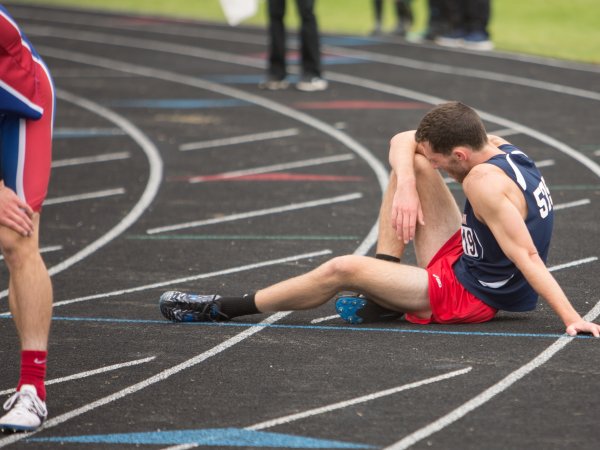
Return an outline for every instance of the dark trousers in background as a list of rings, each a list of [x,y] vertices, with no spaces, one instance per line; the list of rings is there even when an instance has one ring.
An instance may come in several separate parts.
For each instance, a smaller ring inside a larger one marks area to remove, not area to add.
[[[487,28],[490,18],[490,0],[444,0],[444,8],[452,31],[459,31],[468,33],[473,32],[481,32],[488,34]]]
[[[300,55],[302,71],[302,75],[308,77],[321,77],[320,48],[318,29],[316,18],[314,14],[314,6],[315,0],[295,0],[301,20],[300,39]],[[286,6],[286,0],[268,0],[270,50],[269,61],[269,74],[272,78],[281,79],[285,78],[287,74],[286,63],[286,33],[284,21]]]

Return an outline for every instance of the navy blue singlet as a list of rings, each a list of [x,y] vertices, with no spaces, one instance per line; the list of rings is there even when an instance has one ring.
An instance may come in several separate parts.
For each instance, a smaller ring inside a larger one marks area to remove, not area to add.
[[[528,311],[535,308],[538,296],[515,265],[505,255],[488,227],[476,218],[468,199],[465,205],[461,232],[464,253],[455,264],[453,268],[460,283],[470,292],[487,304],[497,309],[512,311]],[[546,262],[553,226],[553,209],[551,196],[543,178],[532,160],[515,146],[503,145],[498,147],[506,153],[493,156],[485,163],[495,165],[504,171],[522,190],[527,204],[526,225],[542,260]]]

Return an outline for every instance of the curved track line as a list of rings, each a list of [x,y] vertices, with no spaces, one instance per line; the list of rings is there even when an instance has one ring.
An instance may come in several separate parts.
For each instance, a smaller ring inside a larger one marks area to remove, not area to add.
[[[417,439],[416,442],[440,430],[454,422],[507,388],[524,376],[543,364],[562,348],[572,340],[565,338],[564,344],[553,344],[538,357],[515,371],[504,380],[510,379],[510,382],[501,382],[478,395],[465,404],[470,406],[464,408],[460,407],[447,416],[454,414],[457,418],[450,421],[442,418],[430,425],[430,428],[419,430],[404,439]],[[518,130],[539,140],[577,160],[594,173],[600,177],[600,167],[592,160],[563,143],[545,134],[528,127],[492,114],[479,111],[483,119],[499,124],[505,127]],[[443,103],[444,99],[389,85],[348,75],[333,73],[329,73],[329,78],[335,81],[419,100],[427,103],[434,104]],[[600,308],[600,301],[596,306],[588,315]],[[234,64],[236,59],[230,57],[229,62]],[[591,320],[598,316],[598,310]],[[373,229],[375,236],[377,230]],[[495,394],[490,396],[491,391]],[[414,442],[407,445],[413,445]]]
[[[503,380],[477,396],[464,405],[471,405],[464,408],[465,409],[458,408],[447,416],[455,414],[457,418],[446,422],[443,417],[429,426],[431,428],[419,430],[404,439],[409,439],[412,435],[415,441],[408,444],[410,446],[427,436],[432,434],[442,429],[465,415],[469,412],[504,390],[524,376],[547,361],[557,352],[572,340],[572,338],[560,338],[557,342],[544,351],[536,358],[512,373]],[[600,168],[597,164],[578,152],[559,141],[544,134],[511,121],[486,113],[482,113],[482,118],[507,126],[522,130],[528,134],[542,141],[577,160],[597,175],[600,176]],[[382,89],[386,92],[397,89],[392,86],[370,81],[366,83],[364,80],[346,75],[336,74],[337,80],[351,84],[357,84],[365,88],[372,86],[378,86],[378,90]],[[213,85],[213,83],[205,82],[192,77],[182,76],[176,74],[169,74],[168,81],[179,81],[173,79],[173,75],[180,80],[186,80],[199,87]],[[228,96],[233,92],[248,95],[253,98],[257,98],[256,96],[233,89],[219,86],[221,92]],[[411,92],[410,98],[421,97],[431,99],[435,99],[435,103],[439,103],[441,99],[432,96],[428,96],[408,90],[401,90],[405,92]],[[589,320],[593,320],[600,312],[600,302],[585,316]],[[168,72],[147,68],[156,77],[163,79]],[[132,66],[124,63],[117,63],[121,68],[128,67],[126,71],[131,73]],[[393,446],[390,448],[407,448],[402,446],[402,440],[397,445],[400,447]],[[265,100],[259,98],[260,102],[252,102],[262,106]],[[55,57],[59,57],[60,51],[54,50]],[[295,114],[289,117],[297,117],[300,113],[292,110]],[[139,73],[138,68],[133,68],[133,73]],[[308,116],[311,122],[317,120]],[[102,65],[94,62],[92,65]],[[105,62],[110,60],[102,59]],[[272,103],[267,100],[267,104]]]
[[[65,260],[49,269],[50,276],[58,273],[72,266],[92,254],[124,232],[128,228],[136,222],[155,198],[162,180],[163,164],[159,151],[149,138],[127,119],[95,102],[89,100],[61,90],[57,90],[58,98],[87,110],[104,118],[123,130],[140,146],[146,155],[149,165],[149,174],[148,181],[142,195],[136,204],[124,218],[114,227],[101,237],[78,252]]]
[[[600,166],[593,160],[564,143],[542,132],[518,123],[484,111],[478,110],[477,112],[484,120],[517,130],[518,132],[529,136],[554,148],[579,162],[600,178]],[[344,74],[328,72],[328,78],[334,81],[369,89],[397,96],[409,98],[434,105],[446,102],[449,100],[438,97],[420,93],[409,89],[393,86],[375,81]]]
[[[382,192],[386,187],[388,176],[387,172],[379,160],[367,149],[346,134],[317,119],[274,102],[231,88],[195,78],[157,69],[143,67],[104,58],[98,58],[83,54],[44,47],[41,52],[47,56],[120,71],[163,80],[169,82],[178,83],[207,90],[247,101],[298,121],[317,129],[337,140],[352,150],[370,166],[376,175]],[[193,358],[116,393],[54,418],[47,421],[42,428],[32,433],[11,436],[0,440],[0,448],[30,436],[44,429],[55,426],[94,409],[134,393],[207,359],[242,341],[264,328],[259,326],[249,328],[207,351]],[[356,254],[366,254],[377,239],[377,221],[367,236],[355,251]],[[270,316],[261,323],[273,323],[287,316],[290,312],[280,312]]]
[[[529,78],[477,69],[458,67],[437,63],[433,63],[402,57],[336,47],[328,47],[330,51],[340,56],[350,57],[363,60],[367,62],[373,62],[437,73],[499,82],[543,90],[559,94],[574,96],[590,100],[600,101],[600,93],[555,83],[536,80]],[[199,52],[203,52],[208,56],[211,52],[214,56],[221,52],[200,49],[196,47],[159,41],[108,35],[100,33],[79,31],[74,32],[50,26],[41,27],[33,26],[27,28],[28,34],[105,44],[122,45],[148,50],[182,54],[190,56],[199,56]],[[251,65],[257,67],[264,67],[264,62],[253,58],[237,56],[245,59]],[[247,42],[240,39],[239,43]]]
[[[141,39],[123,38],[112,36],[107,36],[97,33],[92,33],[94,42],[126,47],[143,48],[170,53],[213,60],[232,64],[263,68],[264,64],[250,58],[233,55],[228,53],[201,49],[195,47],[176,45],[155,41],[151,45]],[[481,111],[477,111],[483,119],[528,135],[555,148],[581,163],[600,177],[600,166],[586,156],[558,140],[553,138],[546,134],[507,119]],[[435,105],[448,100],[433,96],[375,81],[334,72],[328,72],[328,78],[335,81],[408,98]],[[63,37],[74,40],[87,40],[82,37],[85,33],[75,36],[70,32]],[[226,88],[253,98],[261,98],[254,95],[232,88]],[[386,180],[381,186],[384,191],[387,180],[387,175]],[[212,85],[216,84],[207,81],[203,82]],[[295,114],[304,115],[296,110]],[[191,80],[200,80],[195,77]],[[337,134],[339,130],[333,129]],[[192,77],[183,76],[188,79]]]
[[[65,270],[94,253],[117,237],[138,220],[143,213],[155,198],[162,179],[163,163],[157,148],[137,127],[124,117],[106,108],[99,104],[75,95],[60,89],[56,89],[57,98],[80,107],[100,116],[113,123],[133,139],[143,150],[148,160],[150,171],[147,184],[142,195],[136,204],[124,218],[114,227],[102,236],[81,250],[54,266],[48,269],[50,277]],[[0,291],[0,299],[8,295],[8,289]]]
[[[135,393],[149,386],[162,381],[186,369],[196,365],[218,354],[244,340],[263,329],[263,327],[251,327],[226,340],[220,344],[190,359],[163,371],[153,376],[110,395],[87,404],[81,407],[55,417],[45,422],[43,426],[34,432],[28,433],[14,434],[0,440],[0,448],[36,434],[41,431],[58,425],[85,413]],[[282,312],[271,315],[260,324],[266,324],[273,323],[285,317],[290,312]]]
[[[408,383],[397,387],[384,390],[343,401],[285,416],[261,422],[245,427],[245,429],[252,430],[260,430],[283,424],[287,424],[293,421],[299,420],[321,414],[328,413],[332,411],[345,408],[401,392],[452,378],[461,375],[467,374],[472,370],[471,366],[462,369],[453,371],[414,382]]]
[[[39,51],[47,57],[51,57],[138,75],[163,80],[169,82],[191,86],[246,101],[297,121],[318,130],[344,145],[365,161],[375,174],[381,191],[384,192],[388,182],[388,172],[380,161],[365,147],[350,136],[326,123],[309,115],[268,99],[233,88],[194,77],[154,68],[122,62],[115,60],[47,47],[38,47]],[[366,237],[355,251],[354,254],[366,254],[376,241],[378,222],[376,222],[371,229]]]
[[[423,48],[440,52],[458,53],[488,58],[509,60],[562,69],[596,73],[600,73],[600,67],[589,63],[574,61],[569,61],[548,57],[499,51],[488,52],[484,53],[457,48],[449,48],[427,43],[411,43],[400,39],[387,37],[371,38],[367,36],[350,36],[348,37],[369,40],[375,44],[388,43],[416,48]],[[160,29],[148,29],[143,31],[158,34],[185,37],[203,38],[231,42],[243,42],[261,45],[266,45],[266,36],[262,35],[239,32],[229,29],[222,31],[215,28],[224,25],[219,23],[208,21],[197,20],[197,24],[203,24],[214,27],[208,31],[204,31],[202,27],[193,29],[180,27],[176,18],[167,18],[154,15],[163,21],[160,25]],[[129,26],[125,24],[114,25],[115,17],[109,17],[100,24],[89,24],[90,12],[71,10],[63,10],[56,12],[47,10],[44,14],[44,20],[48,22],[82,25],[132,31],[140,31],[139,26]],[[10,10],[14,17],[27,20],[42,20],[26,12],[19,12],[15,10]],[[69,19],[64,18],[69,13]],[[14,4],[11,8],[19,7]],[[329,48],[325,44],[324,48]],[[120,18],[124,16],[116,16]]]
[[[545,363],[549,360],[559,351],[572,341],[574,337],[566,336],[560,338],[531,361],[512,372],[500,381],[465,403],[452,411],[426,426],[412,433],[396,443],[385,448],[389,450],[402,450],[406,449],[457,421],[472,411],[481,406]],[[595,306],[584,318],[590,321],[598,317],[600,313],[600,301]]]

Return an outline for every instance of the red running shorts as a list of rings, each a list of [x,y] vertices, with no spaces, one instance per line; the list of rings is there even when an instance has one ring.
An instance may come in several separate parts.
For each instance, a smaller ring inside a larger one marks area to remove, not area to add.
[[[463,253],[460,229],[445,243],[432,259],[426,269],[429,277],[429,293],[430,305],[432,313],[430,318],[424,319],[411,314],[405,314],[406,318],[409,322],[423,324],[436,323],[440,324],[461,323],[478,323],[490,321],[496,314],[498,310],[489,306],[466,290],[457,279],[453,270],[453,265]]]

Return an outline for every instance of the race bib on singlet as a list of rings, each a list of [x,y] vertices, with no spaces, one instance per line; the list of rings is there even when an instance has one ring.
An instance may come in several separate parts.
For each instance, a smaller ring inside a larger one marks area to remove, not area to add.
[[[462,245],[464,254],[470,257],[477,259],[481,259],[483,252],[483,248],[479,240],[475,231],[471,228],[462,224],[461,230],[462,240]]]

